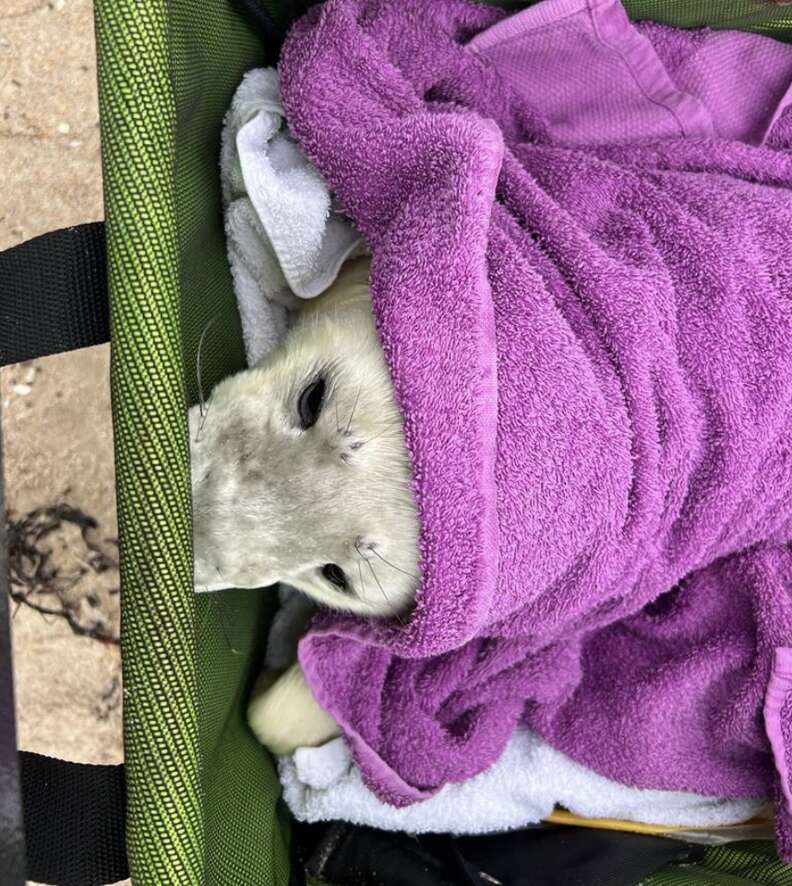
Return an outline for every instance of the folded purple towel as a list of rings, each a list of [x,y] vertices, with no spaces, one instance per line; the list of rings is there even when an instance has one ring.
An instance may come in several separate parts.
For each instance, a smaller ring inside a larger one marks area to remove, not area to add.
[[[281,87],[291,129],[373,247],[372,288],[377,319],[405,423],[421,520],[421,585],[416,611],[406,629],[326,614],[301,643],[300,659],[319,701],[339,720],[369,786],[394,804],[409,803],[483,770],[497,758],[518,721],[525,720],[555,746],[605,775],[638,786],[738,797],[770,793],[776,770],[761,713],[774,650],[792,644],[792,159],[788,110],[780,114],[764,148],[705,137],[585,149],[555,145],[537,102],[469,41],[502,19],[502,13],[458,0],[330,0],[293,27],[281,63]]]
[[[781,857],[792,860],[792,647],[777,648],[773,661],[764,706],[764,719],[768,737],[770,741],[778,774],[778,782],[776,786],[776,830]],[[788,596],[792,588],[792,583],[787,583],[785,590]]]
[[[753,33],[699,29],[684,31],[649,22],[631,24],[619,0],[545,0],[514,16],[508,17],[475,36],[467,45],[498,67],[499,74],[520,97],[540,113],[549,137],[556,143],[586,145],[634,142],[636,138],[719,137],[760,144],[792,98],[792,49],[787,45]]]

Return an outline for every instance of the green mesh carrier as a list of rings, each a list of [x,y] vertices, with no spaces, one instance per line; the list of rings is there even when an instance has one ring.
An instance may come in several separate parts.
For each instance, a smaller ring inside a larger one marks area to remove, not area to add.
[[[639,886],[753,886],[792,886],[792,867],[779,861],[771,841],[746,841],[708,848],[704,858],[694,865],[669,865],[643,881]]]
[[[685,28],[706,26],[721,29],[749,30],[764,33],[792,43],[792,9],[789,4],[774,2],[770,0],[624,0],[626,8],[634,19],[655,21]]]
[[[197,598],[192,589],[191,511],[186,407],[197,398],[196,344],[209,319],[216,318],[205,338],[201,367],[204,390],[244,365],[240,331],[223,239],[217,158],[222,117],[244,70],[265,63],[260,39],[228,4],[218,0],[187,2],[108,0],[96,4],[109,281],[111,294],[112,389],[121,548],[123,663],[125,694],[124,739],[129,797],[128,850],[130,869],[136,885],[287,883],[286,829],[277,812],[278,783],[270,760],[243,724],[244,701],[271,601],[268,595],[240,592]]]
[[[222,119],[244,70],[267,63],[262,38],[228,0],[96,0],[101,122],[111,310],[112,386],[121,551],[125,754],[129,800],[128,857],[135,886],[251,886],[288,883],[288,822],[278,802],[279,786],[272,762],[244,725],[245,700],[260,659],[262,642],[275,602],[271,592],[240,591],[196,597],[192,588],[192,554],[187,407],[198,399],[198,345],[204,332],[200,377],[204,391],[244,365],[240,327],[225,252],[220,201],[218,155]],[[792,8],[755,0],[627,0],[632,16],[680,25],[752,28],[786,39],[792,38]],[[277,24],[286,25],[305,2],[261,2]],[[726,882],[696,878],[683,882]]]

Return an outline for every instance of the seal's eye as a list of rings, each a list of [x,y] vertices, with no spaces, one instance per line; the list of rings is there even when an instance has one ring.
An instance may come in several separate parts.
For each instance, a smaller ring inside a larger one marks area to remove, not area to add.
[[[300,425],[303,430],[311,428],[317,421],[322,409],[325,393],[326,384],[324,378],[319,377],[306,386],[300,395],[298,401],[298,412]]]
[[[349,587],[346,575],[343,570],[337,564],[325,564],[321,570],[323,577],[331,584],[340,590],[344,591],[348,591]]]

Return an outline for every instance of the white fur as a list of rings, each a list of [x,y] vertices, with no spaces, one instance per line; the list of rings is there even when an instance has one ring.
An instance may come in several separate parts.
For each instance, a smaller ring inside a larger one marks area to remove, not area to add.
[[[367,284],[368,260],[359,260],[348,265],[326,295],[308,305],[282,344],[257,366],[223,381],[214,389],[203,419],[197,406],[190,413],[196,588],[209,590],[225,587],[257,587],[283,582],[305,592],[323,605],[367,615],[386,616],[409,608],[418,583],[418,520],[411,490],[410,469],[399,412],[374,324]],[[318,376],[327,380],[324,406],[315,427],[300,429],[296,404],[303,389]],[[346,573],[349,589],[343,593],[322,576],[322,566],[335,563]]]
[[[248,723],[259,741],[275,754],[291,754],[299,747],[316,747],[339,735],[340,730],[334,719],[320,707],[306,681],[299,665],[295,664],[272,682],[270,675],[265,671],[254,690],[248,709]]]
[[[368,259],[347,263],[333,286],[321,297],[308,303],[284,341],[256,366],[221,382],[207,401],[203,417],[197,405],[190,412],[195,568],[196,590],[213,590],[229,587],[261,587],[281,582],[299,590],[326,606],[370,616],[395,616],[411,607],[418,582],[418,521],[402,422],[374,323],[368,286]],[[336,734],[337,727],[315,702],[298,666],[269,687],[260,688],[249,709],[250,724],[262,742],[273,750],[310,745]],[[323,407],[314,427],[301,428],[297,404],[302,391],[317,377],[325,380]],[[342,569],[348,586],[340,590],[322,572],[327,563]]]

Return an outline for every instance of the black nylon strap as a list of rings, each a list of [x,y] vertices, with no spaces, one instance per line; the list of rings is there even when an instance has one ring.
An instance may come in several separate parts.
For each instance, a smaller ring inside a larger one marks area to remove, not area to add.
[[[23,886],[26,879],[57,886],[103,886],[129,877],[125,842],[126,790],[123,765],[109,766],[72,763],[28,752],[17,752],[9,622],[9,583],[3,490],[2,437],[0,432],[0,885],[5,886]]]
[[[0,366],[107,342],[109,338],[109,307],[106,274],[105,228],[103,222],[95,222],[50,232],[0,253]]]
[[[116,882],[129,877],[125,843],[126,789],[123,765],[94,765],[69,762],[29,752],[19,752],[25,836],[27,847],[27,877],[36,882],[61,886],[100,886]]]

